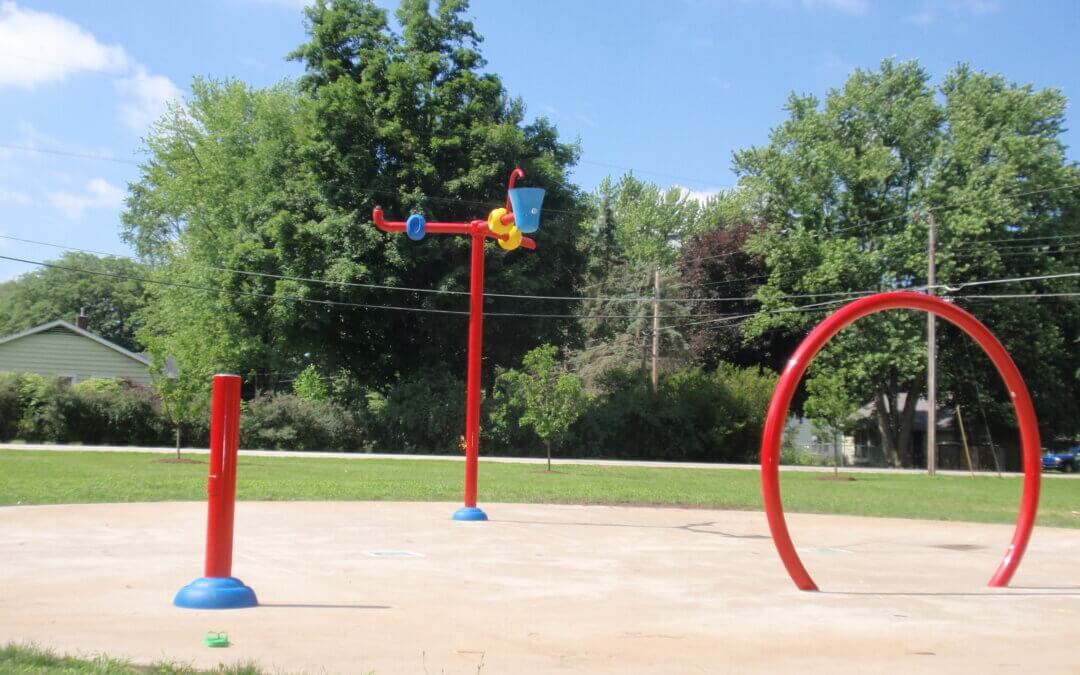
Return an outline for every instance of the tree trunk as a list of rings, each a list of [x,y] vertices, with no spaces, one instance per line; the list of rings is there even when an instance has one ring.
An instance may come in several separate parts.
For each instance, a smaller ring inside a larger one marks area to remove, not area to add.
[[[922,391],[921,379],[917,377],[914,384],[907,394],[903,410],[897,411],[896,401],[898,397],[896,392],[880,390],[875,394],[874,403],[879,433],[882,441],[886,462],[897,468],[901,468],[905,460],[910,460],[910,451],[912,432],[917,403]]]
[[[909,457],[912,453],[911,444],[912,430],[914,421],[917,403],[922,391],[922,386],[919,384],[922,378],[918,378],[915,383],[907,395],[898,433],[898,445],[902,452],[908,453]]]
[[[885,461],[894,468],[900,468],[899,454],[896,444],[897,440],[890,427],[890,414],[887,409],[884,391],[877,391],[874,400],[875,410],[879,434],[882,442]]]
[[[551,441],[546,442],[547,456],[547,471],[550,472],[551,470]]]
[[[176,459],[181,459],[181,425],[177,424],[175,429],[176,451]]]

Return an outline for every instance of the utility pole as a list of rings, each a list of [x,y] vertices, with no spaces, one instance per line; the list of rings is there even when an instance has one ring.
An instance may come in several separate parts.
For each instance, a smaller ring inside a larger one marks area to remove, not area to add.
[[[654,272],[654,292],[653,315],[652,344],[652,362],[651,381],[654,393],[658,387],[658,365],[659,349],[660,327],[659,304],[660,296],[660,267],[656,266]]]
[[[927,334],[928,379],[927,388],[928,409],[927,414],[926,445],[926,451],[928,475],[932,476],[936,475],[936,402],[937,394],[936,371],[936,316],[932,313],[928,313]],[[928,236],[928,281],[927,294],[936,295],[936,252],[937,238],[936,223],[933,212],[928,212],[929,231]]]

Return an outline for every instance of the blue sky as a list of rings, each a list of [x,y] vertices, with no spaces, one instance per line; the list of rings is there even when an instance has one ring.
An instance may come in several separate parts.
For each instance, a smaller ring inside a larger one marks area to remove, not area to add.
[[[731,151],[761,142],[784,115],[782,107],[790,91],[824,94],[857,67],[873,68],[883,57],[917,58],[937,81],[960,61],[1018,82],[1062,89],[1068,97],[1080,98],[1079,2],[1002,0],[675,0],[664,2],[621,0],[474,0],[470,11],[482,36],[489,70],[499,74],[510,92],[525,99],[530,115],[551,117],[565,139],[579,139],[584,152],[574,180],[591,190],[603,176],[633,170],[643,178],[704,193],[733,185]],[[229,0],[73,2],[0,0],[0,234],[122,254],[130,253],[119,238],[119,216],[127,183],[136,180],[141,138],[167,100],[184,95],[192,76],[235,77],[259,86],[301,73],[282,56],[304,40],[301,0]],[[54,249],[0,239],[0,254],[42,261],[60,254]],[[0,259],[0,281],[11,278],[33,267]],[[1070,130],[1065,137],[1071,159],[1079,159],[1080,132]],[[1075,124],[1075,105],[1070,106],[1067,125]]]

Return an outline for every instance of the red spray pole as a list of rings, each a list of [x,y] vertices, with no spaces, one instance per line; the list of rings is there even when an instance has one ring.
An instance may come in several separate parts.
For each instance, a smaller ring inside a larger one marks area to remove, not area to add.
[[[250,607],[258,604],[253,590],[231,575],[239,435],[241,378],[236,375],[220,375],[214,375],[211,409],[209,475],[207,487],[208,506],[204,576],[179,590],[174,600],[175,606],[199,609],[216,609]]]
[[[481,230],[475,227],[472,237],[471,255],[470,300],[467,379],[466,424],[466,446],[464,504],[464,509],[474,509],[482,514],[477,504],[481,370],[485,247],[485,234],[487,227],[486,222]]]
[[[486,514],[477,507],[477,494],[479,443],[485,246],[486,238],[494,238],[504,250],[513,250],[519,246],[535,250],[536,244],[531,238],[522,236],[522,232],[532,232],[538,227],[543,191],[537,188],[515,188],[516,179],[524,177],[524,172],[516,167],[509,177],[506,208],[492,210],[486,220],[473,220],[467,223],[428,222],[418,214],[413,214],[405,221],[386,221],[380,207],[374,208],[372,216],[375,224],[381,231],[406,234],[416,242],[428,234],[468,234],[471,238],[470,300],[465,438],[466,451],[464,497],[464,506],[456,511],[453,518],[457,520],[476,521],[488,520]],[[516,198],[520,213],[510,210]]]

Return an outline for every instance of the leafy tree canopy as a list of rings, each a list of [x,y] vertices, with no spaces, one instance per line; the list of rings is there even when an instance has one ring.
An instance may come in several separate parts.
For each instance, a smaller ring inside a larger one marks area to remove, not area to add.
[[[137,353],[143,347],[136,337],[139,326],[138,313],[147,301],[141,279],[147,272],[146,267],[130,259],[115,257],[100,257],[89,253],[67,252],[53,263],[57,266],[38,269],[0,286],[0,336],[15,333],[59,318],[73,323],[80,310],[89,318],[90,331]],[[71,270],[85,270],[94,274],[76,272]]]
[[[477,219],[503,202],[506,177],[515,165],[527,171],[526,183],[547,188],[538,250],[506,253],[489,243],[487,287],[505,293],[570,295],[584,268],[577,226],[588,206],[566,175],[579,150],[562,142],[547,120],[526,121],[524,105],[507,94],[497,76],[484,72],[477,33],[465,18],[466,2],[403,2],[396,13],[401,33],[391,31],[386,12],[368,0],[319,1],[306,10],[309,41],[291,54],[307,68],[298,83],[257,90],[238,82],[194,81],[191,100],[162,119],[146,141],[149,157],[132,189],[124,219],[125,234],[145,258],[163,262],[161,280],[222,290],[202,293],[183,287],[162,290],[156,297],[162,308],[147,315],[147,329],[184,364],[183,344],[199,345],[201,337],[176,334],[197,330],[226,314],[238,332],[230,336],[229,363],[243,371],[264,374],[269,384],[312,363],[323,376],[345,374],[362,383],[380,386],[401,374],[434,365],[462,371],[466,345],[464,316],[380,310],[384,304],[464,313],[468,304],[464,296],[396,292],[355,286],[367,284],[462,291],[468,288],[469,238],[432,236],[419,243],[379,232],[370,221],[371,208],[380,203],[392,218],[418,211],[441,220]],[[574,332],[571,322],[539,319],[492,319],[485,326],[487,367],[509,362],[543,340],[563,340]],[[559,313],[544,301],[499,301],[487,311]],[[318,280],[326,283],[280,279],[272,274]],[[270,276],[241,275],[228,270],[248,270]]]
[[[768,144],[736,152],[734,164],[743,189],[768,228],[751,242],[751,250],[764,256],[770,275],[757,293],[766,311],[837,298],[829,293],[912,288],[927,283],[927,218],[914,219],[915,213],[933,211],[939,231],[938,281],[955,285],[980,279],[1018,277],[1076,269],[1076,253],[1059,245],[1063,236],[1079,232],[1076,189],[1063,189],[1080,183],[1078,167],[1065,161],[1061,135],[1065,100],[1057,90],[1038,91],[960,66],[936,89],[918,63],[885,60],[877,71],[857,70],[840,89],[830,91],[823,102],[812,96],[790,96],[787,121],[772,131]],[[886,449],[895,462],[909,444],[913,410],[897,410],[898,393],[906,390],[913,406],[924,382],[925,322],[922,316],[894,313],[870,318],[838,336],[823,354],[820,374],[842,367],[854,401],[876,401]],[[1042,396],[1039,411],[1049,428],[1075,424],[1076,394],[1061,396],[1075,385],[1076,354],[1069,340],[1078,333],[1076,304],[1035,301],[982,303],[968,298],[957,301],[968,305],[1001,336]],[[751,336],[776,328],[801,333],[821,315],[801,312],[762,313],[747,325]],[[942,352],[946,381],[978,376],[964,365],[963,342],[950,340]],[[1035,285],[975,287],[960,294],[1052,291],[1064,284],[1049,282]],[[1037,255],[1029,237],[1050,236]],[[795,300],[786,294],[810,296]]]

